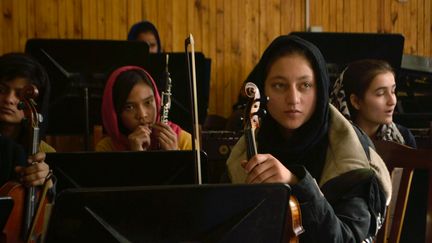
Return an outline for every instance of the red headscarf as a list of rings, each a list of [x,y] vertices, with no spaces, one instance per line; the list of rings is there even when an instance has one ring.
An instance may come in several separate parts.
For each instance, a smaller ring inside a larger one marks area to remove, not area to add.
[[[160,121],[160,116],[159,112],[161,100],[157,87],[154,81],[148,72],[142,68],[137,66],[125,66],[117,69],[111,74],[105,86],[103,98],[102,103],[102,118],[104,127],[108,135],[110,136],[117,151],[129,150],[129,143],[126,135],[121,133],[119,129],[117,113],[116,113],[113,101],[112,92],[113,87],[117,79],[120,74],[126,71],[133,70],[140,70],[144,72],[147,76],[151,82],[155,100],[156,106],[156,121]],[[178,136],[181,130],[179,126],[169,121],[168,124],[177,135]],[[151,144],[153,145],[157,144],[156,140],[152,135],[151,140]]]

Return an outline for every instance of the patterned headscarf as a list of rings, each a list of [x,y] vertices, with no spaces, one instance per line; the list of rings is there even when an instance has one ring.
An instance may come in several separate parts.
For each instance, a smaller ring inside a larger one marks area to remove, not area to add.
[[[330,101],[348,120],[353,121],[348,107],[347,101],[348,102],[344,88],[343,82],[343,78],[344,74],[349,67],[346,67],[342,72],[338,78],[335,82],[332,90],[330,94]],[[387,141],[391,141],[396,142],[401,144],[405,144],[405,141],[399,130],[394,122],[388,124],[382,124],[379,129],[376,135],[376,138],[382,140]]]

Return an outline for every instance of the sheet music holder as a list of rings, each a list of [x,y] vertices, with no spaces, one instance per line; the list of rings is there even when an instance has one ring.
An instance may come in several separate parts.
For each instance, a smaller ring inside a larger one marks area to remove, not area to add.
[[[148,46],[145,42],[131,41],[90,40],[54,39],[29,39],[26,44],[26,52],[34,57],[45,67],[50,78],[52,87],[50,108],[49,109],[50,119],[47,134],[82,134],[91,130],[93,126],[102,124],[100,115],[101,99],[106,80],[111,71],[120,66],[127,65],[136,65],[145,68],[155,80],[160,91],[165,90],[162,80],[165,67],[165,54],[148,54]],[[173,82],[172,107],[168,118],[190,132],[192,127],[187,77],[186,57],[184,53],[166,53],[170,55],[169,68]],[[199,103],[199,122],[203,123],[207,114],[209,95],[211,61],[201,53],[196,53],[197,75],[199,91],[198,95]],[[88,101],[88,108],[84,103]]]
[[[322,53],[328,65],[331,76],[335,79],[348,63],[361,59],[378,59],[387,61],[395,70],[399,70],[401,66],[404,44],[404,37],[400,34],[366,33],[344,33],[322,32],[293,32],[290,34],[294,34],[316,45]]]
[[[4,197],[0,197],[0,230],[4,230],[3,229],[7,222],[11,212],[13,208],[13,205],[14,203],[12,198],[8,196]]]
[[[83,40],[61,39],[29,39],[26,44],[25,52],[31,55],[45,67],[51,82],[51,92],[49,112],[48,134],[86,134],[86,150],[88,150],[88,139],[91,128],[96,124],[98,125],[102,124],[100,115],[101,111],[101,102],[103,91],[108,75],[116,68],[120,66],[129,65],[145,66],[145,64],[148,59],[148,45],[144,42],[140,42],[105,40]]]
[[[172,100],[171,107],[169,114],[169,120],[179,125],[188,132],[192,133],[192,115],[190,101],[191,92],[189,91],[188,70],[185,53],[179,53],[173,52],[169,53],[149,54],[149,59],[144,68],[149,71],[149,72],[156,82],[160,92],[165,90],[164,75],[163,77],[166,64],[166,54],[169,54],[169,63],[168,68],[171,75],[172,84],[171,93],[172,93],[171,100]],[[209,103],[210,81],[211,60],[206,58],[201,52],[196,52],[195,57],[197,81],[198,99],[198,119],[200,124],[203,124],[207,115],[208,103]]]
[[[287,233],[286,229],[288,206],[290,191],[289,185],[277,184],[243,185],[202,185],[116,188],[94,189],[73,189],[62,192],[57,199],[48,230],[47,242],[287,242]]]
[[[61,191],[68,188],[96,187],[140,186],[157,185],[166,185],[195,184],[195,171],[194,156],[192,151],[144,151],[142,152],[81,152],[59,153],[47,153],[45,160],[53,170],[54,174],[57,179],[57,191]],[[207,159],[206,154],[202,152],[203,161],[202,166],[202,173],[207,179]]]

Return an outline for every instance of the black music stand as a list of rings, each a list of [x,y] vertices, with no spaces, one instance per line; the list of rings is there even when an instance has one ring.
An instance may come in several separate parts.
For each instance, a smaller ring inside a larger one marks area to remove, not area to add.
[[[400,34],[365,33],[344,33],[322,32],[292,32],[291,34],[296,35],[314,44],[319,48],[327,62],[332,81],[334,81],[342,70],[351,62],[361,59],[378,59],[387,61],[396,71],[400,69],[402,59],[404,44],[404,37]]]
[[[290,189],[287,185],[277,184],[259,185],[200,185],[118,188],[67,190],[60,194],[56,202],[48,230],[47,242],[287,242],[288,233],[287,229]]]
[[[191,133],[193,128],[191,106],[191,95],[188,74],[188,67],[185,53],[172,53],[149,54],[149,59],[145,67],[154,79],[160,91],[165,90],[164,73],[166,65],[166,54],[169,54],[169,63],[168,67],[171,77],[172,83],[171,94],[172,92],[171,103],[171,108],[169,114],[169,120],[174,122],[179,125],[184,129]],[[210,87],[210,80],[211,60],[206,58],[201,52],[195,52],[196,76],[197,82],[198,116],[199,124],[203,124],[207,115]]]
[[[125,65],[132,65],[145,66],[148,56],[148,45],[144,42],[119,41],[107,40],[83,40],[61,39],[29,39],[26,44],[25,52],[31,55],[43,65],[47,71],[51,82],[51,93],[49,111],[49,121],[47,134],[85,134],[85,149],[89,150],[89,137],[91,128],[95,125],[101,124],[101,99],[104,87],[109,74],[117,67]]]
[[[100,187],[166,185],[196,184],[195,164],[193,151],[146,151],[144,152],[82,152],[60,153],[47,153],[45,160],[53,170],[54,174],[57,179],[57,192],[69,188]],[[201,166],[203,181],[207,181],[207,156],[203,151],[201,154]]]

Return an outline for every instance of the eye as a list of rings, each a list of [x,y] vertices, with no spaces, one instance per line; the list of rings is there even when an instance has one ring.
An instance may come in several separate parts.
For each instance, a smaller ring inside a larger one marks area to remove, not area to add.
[[[375,94],[378,96],[383,96],[384,94],[384,92],[382,91],[380,91]]]
[[[149,99],[144,101],[144,105],[148,106],[153,104],[154,100],[153,98]]]
[[[303,87],[308,89],[313,87],[313,84],[310,82],[308,81],[303,83]]]
[[[0,85],[0,92],[1,94],[5,94],[8,93],[8,89],[9,90],[7,86],[4,85]]]
[[[279,90],[283,90],[286,86],[284,83],[280,82],[276,82],[272,84],[272,87],[275,89]]]
[[[313,83],[310,81],[305,81],[301,83],[300,82],[299,90],[303,90],[306,91],[312,88],[313,87]]]
[[[132,104],[125,104],[123,107],[123,111],[134,111],[135,110],[135,106]]]

